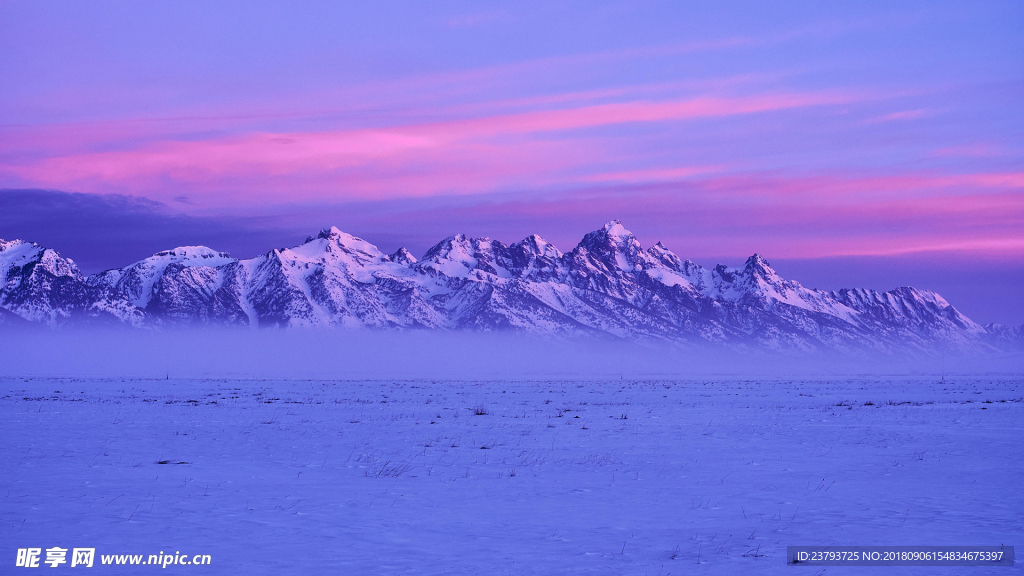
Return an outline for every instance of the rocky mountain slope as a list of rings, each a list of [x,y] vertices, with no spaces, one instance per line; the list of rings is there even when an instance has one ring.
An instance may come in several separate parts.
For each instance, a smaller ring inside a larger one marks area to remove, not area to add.
[[[164,251],[125,267],[84,277],[73,262],[51,249],[18,240],[0,243],[0,324],[37,323],[49,324],[110,323],[157,327],[184,324],[293,327],[310,326],[437,329],[520,330],[543,333],[612,335],[618,337],[803,350],[865,348],[1001,348],[1020,341],[1023,330],[979,326],[933,292],[906,287],[886,292],[865,289],[813,290],[779,276],[761,255],[752,255],[743,266],[706,268],[681,259],[660,243],[644,250],[634,236],[616,220],[587,235],[567,254],[535,235],[510,245],[489,239],[454,235],[438,243],[419,260],[403,249],[387,256],[372,244],[334,228],[325,229],[302,244],[241,261],[206,247],[187,246]]]

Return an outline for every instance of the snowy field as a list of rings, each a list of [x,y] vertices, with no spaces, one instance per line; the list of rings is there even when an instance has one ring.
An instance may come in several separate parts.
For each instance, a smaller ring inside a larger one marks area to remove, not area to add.
[[[167,566],[167,573],[238,574],[784,574],[822,574],[820,569],[785,566],[786,545],[1024,545],[1024,379],[948,378],[912,379],[637,381],[626,379],[574,381],[308,381],[7,378],[0,380],[0,537],[4,574],[24,572],[14,566],[17,547],[97,547],[95,572],[126,575],[161,572],[157,566],[101,566],[100,554],[211,554],[210,566]],[[827,568],[827,574],[1021,574],[1020,561],[1014,568]]]

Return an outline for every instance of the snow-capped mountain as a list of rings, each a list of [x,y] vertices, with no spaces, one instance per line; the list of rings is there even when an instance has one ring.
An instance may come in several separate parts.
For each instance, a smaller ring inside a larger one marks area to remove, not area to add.
[[[780,277],[760,254],[752,255],[741,268],[718,266],[709,269],[679,258],[660,242],[645,251],[635,237],[616,220],[587,235],[573,250],[564,254],[536,234],[510,246],[491,239],[454,235],[439,242],[418,260],[404,248],[388,256],[372,244],[334,228],[324,230],[294,248],[277,249],[244,261],[205,247],[190,246],[164,251],[128,266],[84,277],[73,262],[52,250],[22,241],[0,242],[0,324],[30,322],[51,324],[110,321],[139,326],[214,324],[249,326],[322,326],[493,330],[516,329],[542,333],[591,334],[790,349],[890,348],[894,346],[976,348],[1021,340],[1022,329],[986,328],[971,321],[934,292],[903,287],[889,292],[859,289],[817,291]]]
[[[989,323],[984,326],[986,331],[985,340],[996,348],[1007,350],[1020,350],[1024,351],[1024,325],[1017,327],[1010,327],[995,323]]]
[[[53,324],[70,317],[74,312],[88,308],[91,303],[90,291],[76,264],[70,259],[61,257],[56,251],[19,240],[8,241],[0,240],[0,308],[28,321]]]

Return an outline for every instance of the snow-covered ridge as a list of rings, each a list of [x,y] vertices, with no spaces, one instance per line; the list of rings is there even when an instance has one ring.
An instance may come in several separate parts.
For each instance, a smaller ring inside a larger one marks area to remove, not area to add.
[[[164,259],[175,261],[204,262],[200,265],[218,265],[222,263],[226,260],[231,260],[230,255],[225,252],[219,252],[204,246],[186,246],[159,252],[147,260]],[[218,261],[215,263],[211,261]]]
[[[83,306],[88,299],[83,277],[76,264],[70,259],[61,257],[56,251],[42,247],[37,244],[18,240],[8,241],[0,240],[0,308],[21,318],[33,322],[56,323],[70,316],[69,310]]]
[[[144,327],[186,323],[258,326],[321,326],[495,330],[514,329],[548,333],[595,334],[787,349],[929,347],[982,348],[1018,340],[1022,330],[978,326],[934,292],[905,287],[886,292],[860,289],[817,291],[780,277],[761,254],[754,254],[742,266],[706,268],[680,258],[660,242],[647,249],[616,219],[586,236],[566,254],[535,234],[510,245],[487,238],[472,238],[459,234],[445,238],[418,259],[403,248],[388,256],[371,243],[331,226],[296,247],[272,250],[254,258],[239,260],[205,246],[186,246],[164,251],[130,265],[83,278],[74,263],[52,250],[17,240],[0,242],[0,308],[27,320],[50,323],[112,321]]]

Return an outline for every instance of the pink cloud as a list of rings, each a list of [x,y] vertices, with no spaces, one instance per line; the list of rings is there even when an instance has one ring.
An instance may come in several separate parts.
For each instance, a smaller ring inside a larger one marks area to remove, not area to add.
[[[916,109],[896,112],[880,116],[873,117],[865,120],[865,123],[881,123],[897,121],[901,121],[919,119],[934,115],[934,112],[923,109]]]
[[[660,102],[633,102],[605,104],[558,110],[551,110],[469,120],[451,123],[457,130],[480,135],[494,135],[498,133],[513,133],[567,130],[625,123],[680,120],[750,114],[804,107],[848,103],[865,97],[848,93],[823,92],[821,93],[770,95],[730,98],[701,98],[678,101]]]
[[[217,203],[218,190],[235,181],[236,187],[288,175],[296,180],[282,184],[289,195],[367,197],[415,195],[443,192],[481,192],[512,178],[512,183],[538,185],[578,180],[569,173],[559,178],[556,173],[602,160],[606,154],[577,137],[560,143],[537,137],[543,133],[567,131],[629,123],[661,122],[750,114],[846,102],[855,97],[841,92],[726,98],[701,98],[677,101],[612,103],[384,128],[317,132],[260,133],[195,141],[159,141],[124,150],[76,153],[0,167],[0,171],[47,186],[100,191],[114,184],[137,190],[154,189],[172,181],[205,192],[208,202]],[[396,178],[395,174],[418,174],[417,178]],[[234,194],[227,194],[220,202],[234,202]]]
[[[580,180],[595,182],[612,182],[635,183],[665,181],[675,181],[701,174],[720,172],[726,169],[727,165],[709,165],[705,166],[691,166],[675,168],[648,169],[602,173],[586,176]]]
[[[980,143],[974,144],[944,147],[939,149],[932,153],[933,157],[941,158],[952,157],[981,158],[994,158],[1009,155],[1012,151],[993,143]]]

